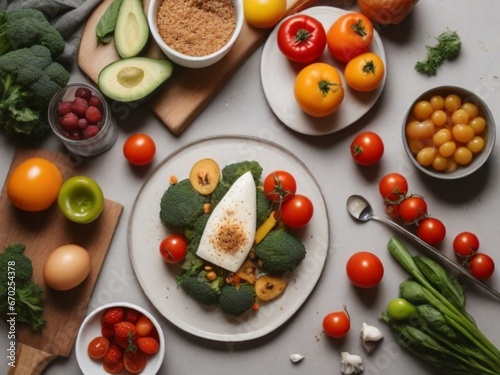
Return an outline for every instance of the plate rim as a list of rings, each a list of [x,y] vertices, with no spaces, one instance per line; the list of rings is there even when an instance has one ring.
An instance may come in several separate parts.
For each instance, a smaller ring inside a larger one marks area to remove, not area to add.
[[[318,182],[312,173],[303,161],[296,155],[286,148],[272,141],[255,136],[231,135],[220,135],[218,136],[209,136],[200,138],[182,146],[168,154],[149,174],[135,197],[128,221],[127,230],[127,246],[129,255],[134,273],[143,292],[146,297],[152,305],[165,319],[178,328],[183,331],[198,337],[221,342],[241,342],[256,339],[267,335],[279,328],[288,321],[296,314],[311,295],[322,275],[325,267],[330,245],[331,234],[329,213],[324,194]],[[263,143],[271,147],[274,147],[293,158],[308,175],[318,191],[319,195],[326,219],[326,226],[324,250],[324,256],[314,281],[311,285],[309,290],[305,290],[307,294],[303,301],[290,313],[286,312],[277,324],[273,324],[245,333],[238,332],[234,334],[218,333],[212,333],[201,330],[191,325],[183,324],[181,320],[166,316],[150,296],[150,291],[146,290],[143,284],[142,277],[138,271],[137,266],[134,261],[134,257],[132,247],[132,229],[134,214],[137,208],[137,202],[141,195],[145,190],[148,183],[169,161],[177,156],[185,150],[203,143],[217,141],[219,140],[242,141],[250,141],[259,143]]]

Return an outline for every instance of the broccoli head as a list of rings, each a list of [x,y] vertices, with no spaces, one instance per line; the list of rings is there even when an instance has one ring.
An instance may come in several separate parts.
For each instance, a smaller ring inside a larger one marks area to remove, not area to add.
[[[6,247],[3,253],[0,253],[0,280],[2,285],[7,285],[8,277],[8,270],[12,269],[15,274],[16,284],[19,285],[23,284],[31,279],[33,274],[33,267],[31,259],[23,254],[25,247],[23,244],[11,244]]]
[[[42,45],[34,45],[34,46],[11,51],[0,56],[0,125],[8,135],[23,135],[30,138],[38,138],[48,133],[50,129],[47,118],[47,109],[51,99],[69,80],[69,72],[59,64],[51,59],[50,51]]]
[[[166,225],[170,227],[183,227],[192,226],[199,217],[204,214],[204,209],[205,197],[198,193],[193,187],[188,178],[170,186],[164,193],[161,199],[160,206],[160,220]]]
[[[198,247],[206,225],[208,220],[210,216],[209,214],[204,214],[196,219],[192,226],[185,229],[185,235],[188,242],[188,251],[195,254]]]
[[[28,324],[33,331],[39,331],[46,324],[46,320],[43,317],[43,306],[44,308],[43,290],[40,285],[30,280],[25,284],[24,284],[22,288],[16,287],[16,313],[17,311],[16,319],[21,322]]]
[[[271,212],[271,202],[267,197],[263,190],[258,188],[257,189],[256,199],[257,209],[257,227],[258,227],[267,219]]]
[[[48,48],[52,57],[55,58],[62,54],[65,48],[65,42],[62,36],[57,29],[53,27],[39,10],[32,8],[24,8],[19,10],[9,11],[4,11],[0,13],[0,55],[10,51],[36,45],[42,45]]]
[[[197,276],[181,277],[178,282],[182,289],[189,295],[198,302],[205,305],[212,305],[216,303],[221,292],[221,288],[220,287],[223,282],[223,278],[219,277],[212,281],[207,279],[205,271],[201,271]]]
[[[268,272],[282,274],[292,272],[301,262],[305,258],[306,252],[305,247],[298,238],[297,238],[285,229],[275,229],[268,233],[260,243],[255,246],[255,253],[263,265],[263,269]]]
[[[225,284],[222,288],[218,303],[219,308],[224,312],[230,315],[238,317],[251,308],[255,302],[255,290],[253,286],[247,283],[240,283],[239,285]]]
[[[260,181],[263,169],[257,161],[244,161],[226,165],[222,170],[222,180],[231,185],[240,177],[245,173],[249,171],[251,172],[255,182],[257,185],[260,184]]]

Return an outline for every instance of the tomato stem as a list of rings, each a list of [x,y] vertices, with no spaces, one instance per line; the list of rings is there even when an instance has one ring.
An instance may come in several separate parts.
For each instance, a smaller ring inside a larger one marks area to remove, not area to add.
[[[296,34],[295,37],[295,41],[293,45],[295,46],[308,40],[311,33],[311,32],[305,29],[299,29]]]
[[[357,23],[352,25],[351,26],[352,30],[357,34],[362,37],[365,37],[367,34],[367,32],[365,28],[361,19],[359,19]]]
[[[325,96],[330,92],[331,89],[333,92],[337,92],[340,88],[340,85],[336,83],[332,82],[329,82],[325,80],[321,80],[318,82],[318,86],[324,97]]]

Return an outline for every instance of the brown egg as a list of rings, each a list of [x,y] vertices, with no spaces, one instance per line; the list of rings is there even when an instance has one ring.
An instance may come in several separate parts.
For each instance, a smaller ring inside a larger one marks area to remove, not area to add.
[[[63,291],[72,289],[81,284],[90,273],[90,257],[86,249],[80,246],[72,244],[68,244],[59,247],[50,254],[45,263],[43,273],[45,283],[50,287],[56,290]]]

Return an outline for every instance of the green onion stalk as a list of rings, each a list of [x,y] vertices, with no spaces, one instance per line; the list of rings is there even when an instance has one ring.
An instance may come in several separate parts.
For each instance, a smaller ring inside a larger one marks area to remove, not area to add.
[[[486,337],[480,330],[473,319],[467,312],[465,308],[466,300],[464,290],[456,280],[449,276],[445,269],[433,260],[422,256],[412,256],[402,242],[393,236],[388,243],[388,250],[412,277],[400,284],[399,293],[400,298],[415,306],[404,318],[391,313],[391,309],[386,309],[380,318],[390,325],[395,333],[396,341],[410,352],[432,365],[443,374],[464,375],[498,375],[500,367],[500,352]]]

